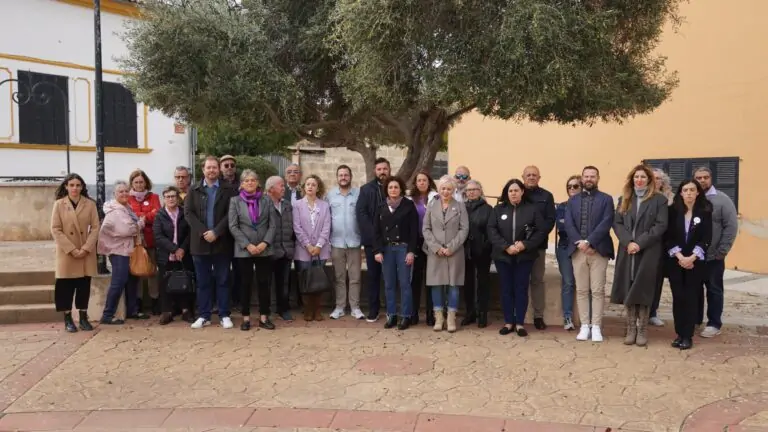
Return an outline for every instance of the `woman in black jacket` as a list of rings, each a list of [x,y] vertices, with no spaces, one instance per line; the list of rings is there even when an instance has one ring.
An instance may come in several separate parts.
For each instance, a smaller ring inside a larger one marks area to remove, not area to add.
[[[667,257],[667,270],[673,297],[673,318],[677,337],[671,345],[682,350],[691,349],[697,318],[698,297],[701,293],[701,286],[706,277],[706,254],[712,238],[712,209],[700,184],[691,178],[683,181],[679,186],[672,205],[669,209],[669,223],[664,240]]]
[[[173,186],[169,186],[162,193],[164,204],[162,209],[156,214],[153,226],[153,231],[157,253],[158,272],[157,273],[161,312],[160,324],[164,325],[172,322],[173,310],[172,300],[177,301],[182,310],[182,319],[190,323],[194,322],[194,293],[176,295],[173,300],[167,291],[167,282],[164,276],[167,270],[185,270],[194,272],[194,268],[189,250],[190,240],[190,228],[184,217],[184,213],[179,204],[181,200],[179,189]]]
[[[379,263],[383,264],[387,317],[385,328],[389,329],[397,325],[398,330],[404,330],[409,327],[412,315],[411,271],[418,246],[419,217],[413,201],[404,198],[405,184],[399,177],[389,177],[384,183],[387,196],[385,202],[378,207],[374,221],[374,248],[375,260]],[[397,318],[396,289],[399,283],[400,290],[401,311],[399,324]]]
[[[465,270],[464,298],[466,309],[466,315],[460,324],[463,326],[471,324],[477,320],[479,329],[487,326],[487,317],[489,298],[491,251],[491,244],[488,238],[487,231],[488,222],[493,212],[493,208],[485,201],[481,183],[475,180],[471,180],[466,183],[465,191],[467,199],[465,203],[469,219],[469,234],[465,246],[466,265]]]
[[[547,239],[546,222],[536,206],[527,199],[527,192],[522,181],[512,178],[503,188],[499,201],[488,221],[487,232],[492,245],[492,254],[500,280],[505,326],[498,332],[503,336],[513,332],[522,337],[528,334],[523,326],[528,305],[528,291],[533,263],[539,254],[538,247]]]

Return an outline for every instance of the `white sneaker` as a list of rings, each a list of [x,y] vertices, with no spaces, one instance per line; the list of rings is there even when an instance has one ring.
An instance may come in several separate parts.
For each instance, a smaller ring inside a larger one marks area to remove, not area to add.
[[[575,326],[571,318],[570,317],[566,317],[565,319],[564,317],[564,330],[569,331],[574,330],[575,328]]]
[[[590,326],[585,324],[582,324],[579,332],[576,338],[579,341],[586,341],[589,339],[590,335]]]
[[[662,327],[665,325],[664,321],[657,317],[651,317],[649,320],[649,324],[651,324],[653,326]]]
[[[358,320],[364,319],[365,317],[364,313],[358,308],[351,310],[351,316]]]
[[[205,320],[204,318],[200,317],[192,324],[191,323],[191,328],[194,329],[200,329],[206,326],[212,325],[210,320]]]
[[[592,342],[602,342],[603,338],[600,327],[596,326],[593,325],[591,329],[591,336]]]
[[[330,318],[335,320],[338,319],[339,319],[345,315],[345,313],[344,309],[336,308],[335,308],[333,312],[330,314]]]
[[[229,329],[233,328],[233,323],[230,317],[225,317],[221,318],[221,326],[225,329]]]
[[[704,330],[701,332],[700,336],[706,338],[712,338],[720,334],[721,334],[721,330],[715,327],[711,326],[706,326]]]

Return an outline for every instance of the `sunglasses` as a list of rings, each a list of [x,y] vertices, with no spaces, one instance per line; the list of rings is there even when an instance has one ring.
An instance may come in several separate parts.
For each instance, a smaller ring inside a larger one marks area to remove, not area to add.
[[[567,189],[572,190],[577,190],[581,188],[581,185],[577,184],[569,184],[568,186],[567,184]]]
[[[222,167],[225,168],[231,168],[235,167],[235,164],[233,163],[226,163],[222,164]]]
[[[461,180],[467,180],[469,177],[469,175],[462,175],[456,174],[455,177],[456,179]]]

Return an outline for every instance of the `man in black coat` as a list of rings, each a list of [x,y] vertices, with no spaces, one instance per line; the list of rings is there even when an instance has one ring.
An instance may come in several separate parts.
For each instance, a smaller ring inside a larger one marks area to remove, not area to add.
[[[219,179],[219,161],[214,157],[206,157],[203,167],[204,180],[193,186],[184,202],[184,216],[190,227],[190,251],[193,258],[198,285],[197,298],[200,316],[191,327],[197,329],[210,324],[213,293],[215,289],[221,323],[222,327],[226,329],[234,327],[230,318],[229,302],[230,298],[228,282],[229,270],[234,250],[233,239],[229,233],[228,214],[230,198],[237,195],[237,191],[228,183]]]
[[[547,329],[544,321],[545,297],[545,287],[544,280],[546,256],[546,250],[548,246],[548,239],[549,233],[554,229],[556,218],[556,212],[553,194],[545,189],[539,187],[539,182],[541,177],[539,169],[535,166],[529,166],[524,169],[523,176],[523,180],[526,188],[528,199],[537,206],[545,221],[546,225],[540,230],[546,233],[545,239],[539,247],[539,256],[534,262],[531,274],[530,289],[530,293],[534,314],[534,326],[539,330]]]
[[[381,264],[375,260],[374,245],[375,234],[373,226],[378,206],[386,201],[382,183],[390,174],[391,169],[389,161],[384,158],[376,158],[375,163],[375,174],[376,178],[361,187],[359,197],[356,204],[356,215],[366,258],[367,271],[366,280],[366,285],[368,293],[369,311],[367,317],[367,322],[374,322],[378,319],[380,308],[380,287],[382,272]]]

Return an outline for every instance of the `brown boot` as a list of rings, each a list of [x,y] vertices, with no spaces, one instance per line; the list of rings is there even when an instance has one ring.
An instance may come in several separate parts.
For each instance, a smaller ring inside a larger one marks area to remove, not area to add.
[[[324,318],[321,312],[321,296],[320,294],[312,295],[313,299],[313,311],[314,320],[317,321],[322,321],[325,319]]]
[[[638,312],[638,319],[637,338],[636,342],[637,346],[643,347],[647,345],[648,341],[647,330],[647,326],[649,321],[649,317],[650,309],[648,306],[637,306]]]
[[[626,336],[624,340],[624,345],[631,345],[635,344],[637,336],[637,307],[633,305],[626,305],[625,308],[626,332]]]
[[[307,295],[302,295],[303,317],[305,321],[312,321],[314,318],[314,309],[313,309],[311,296]]]

